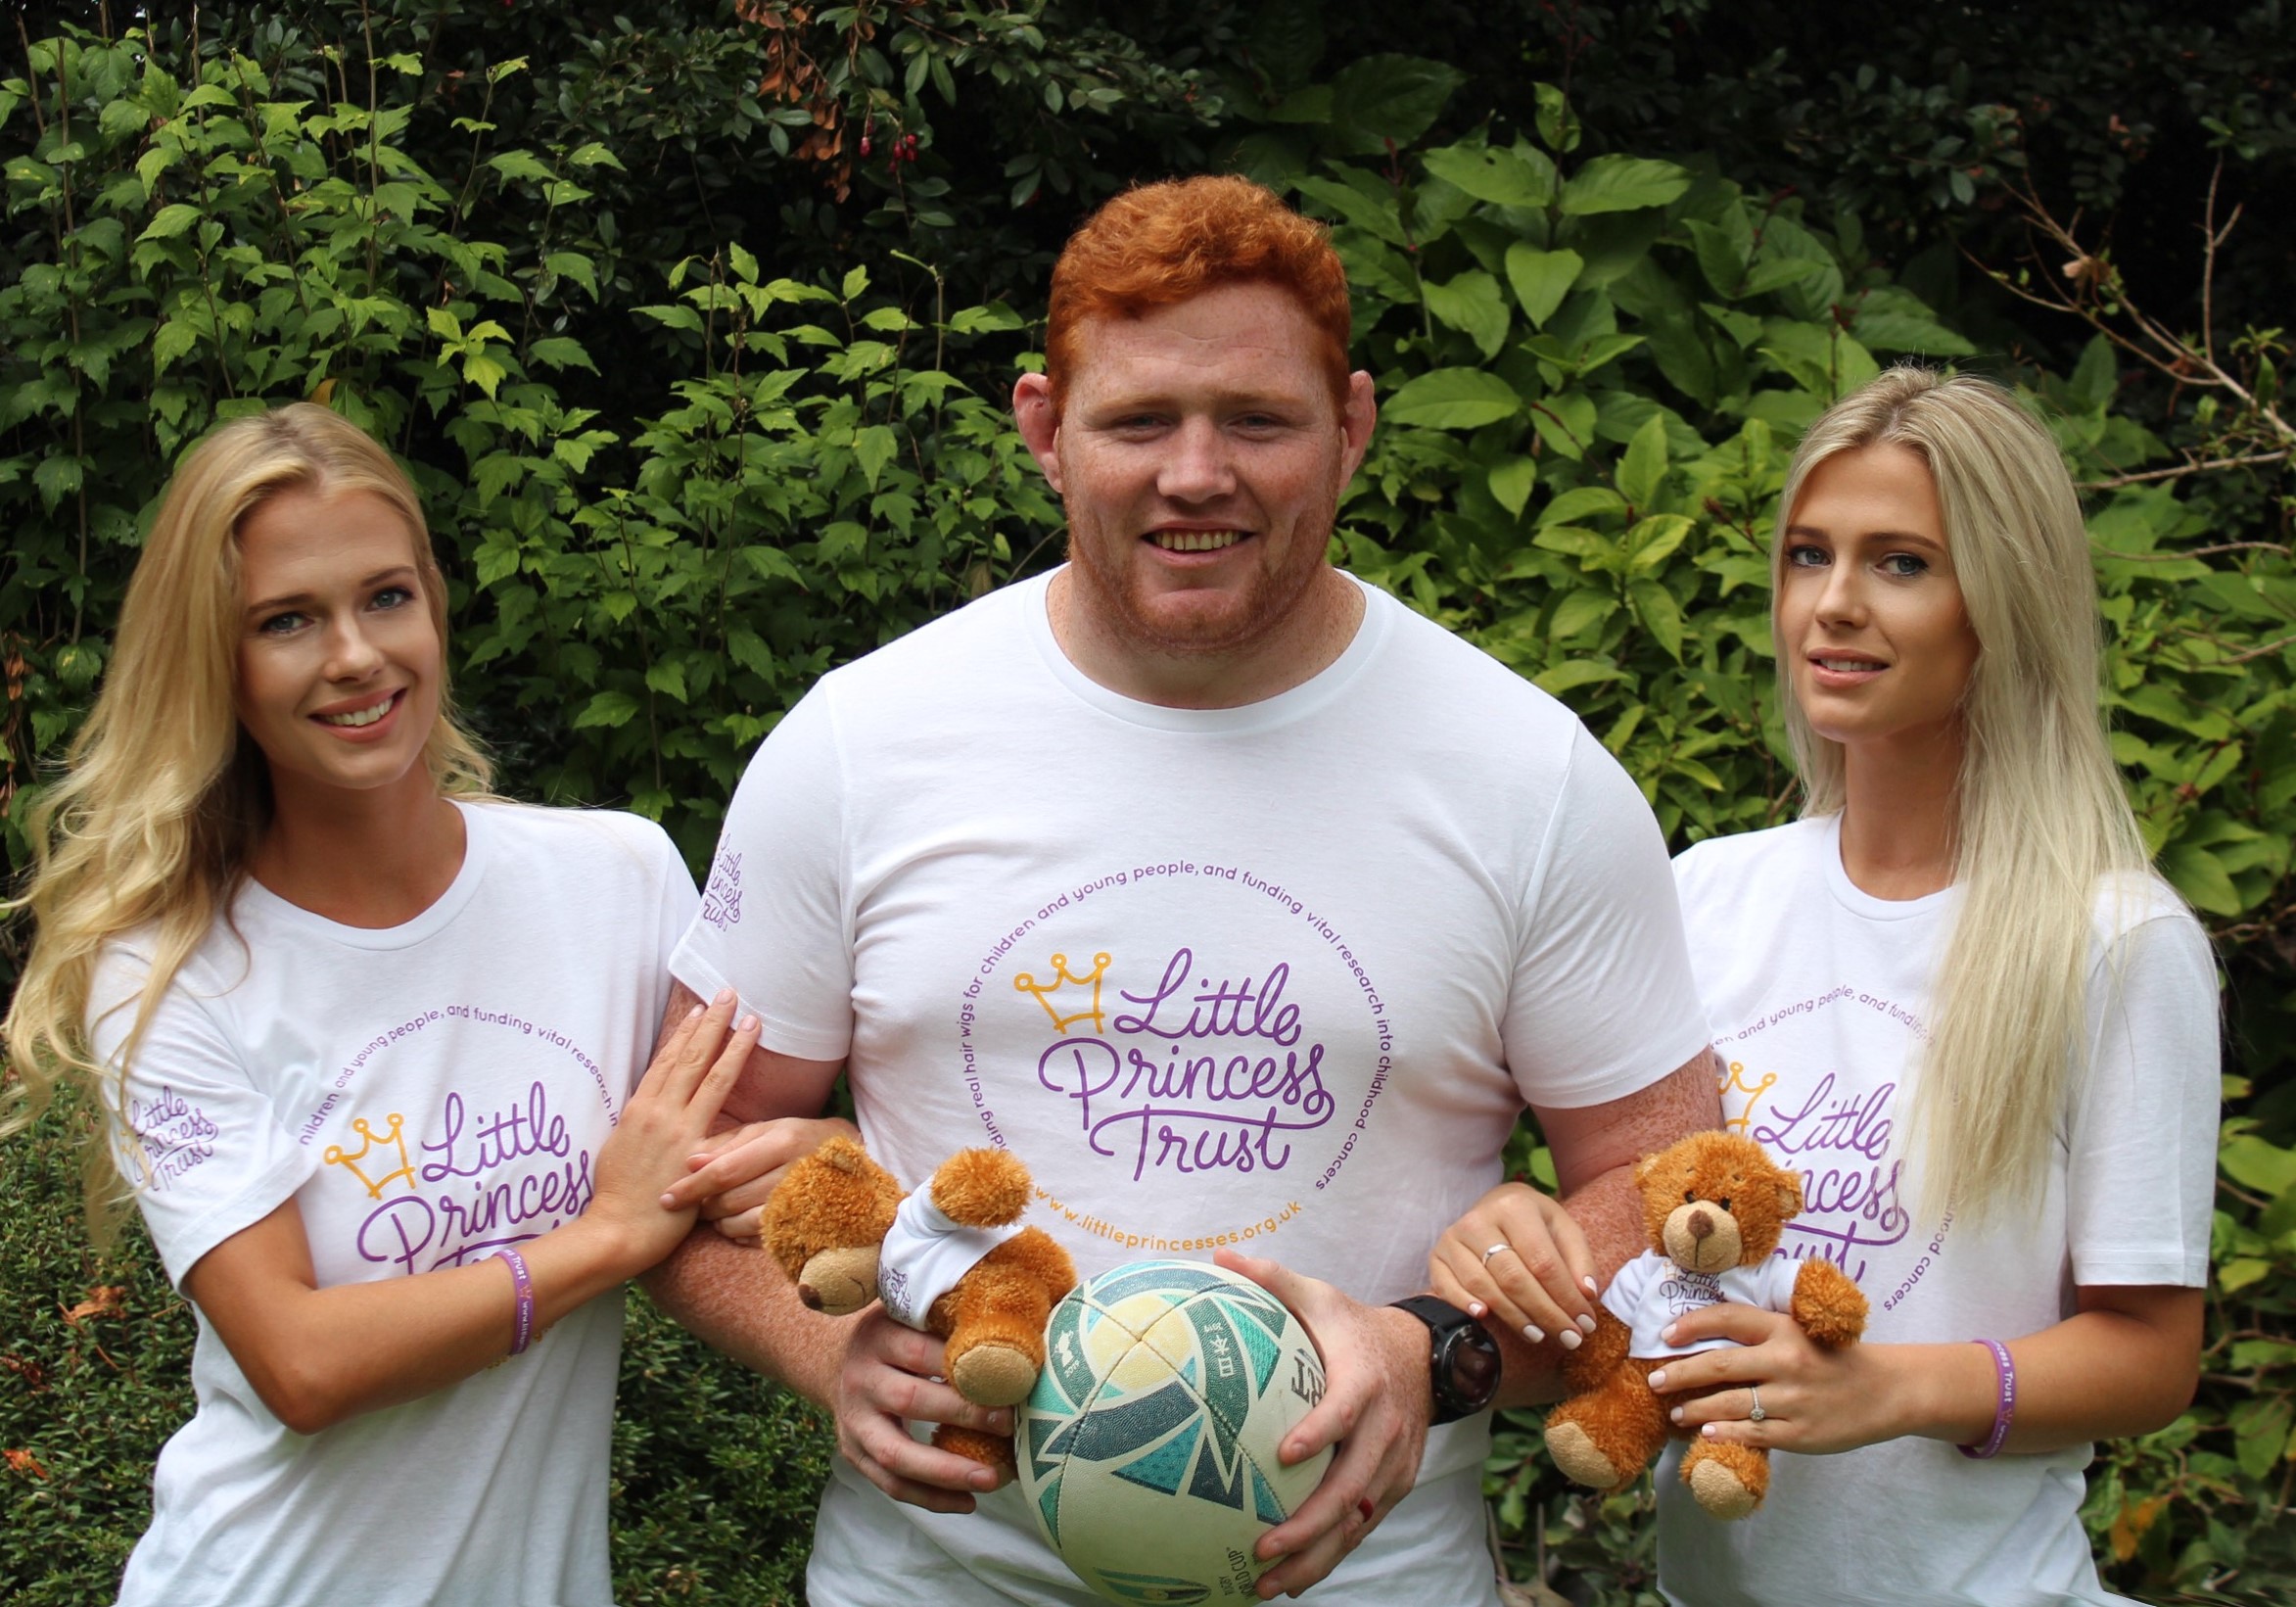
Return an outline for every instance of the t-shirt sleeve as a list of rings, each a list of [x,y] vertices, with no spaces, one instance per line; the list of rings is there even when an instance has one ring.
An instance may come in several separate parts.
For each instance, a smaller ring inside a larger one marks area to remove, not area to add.
[[[852,1030],[852,922],[844,850],[844,778],[827,689],[818,685],[776,727],[753,757],[736,790],[694,917],[670,960],[673,974],[704,1000],[730,986],[761,1021],[761,1047],[804,1059],[836,1060],[848,1053]]]
[[[2204,1286],[2213,1210],[2221,1076],[2216,969],[2203,929],[2179,910],[2136,924],[2101,963],[2091,982],[2089,1065],[2068,1126],[2067,1217],[2074,1280],[2080,1286]]]
[[[1652,1253],[1646,1252],[1623,1263],[1616,1272],[1601,1297],[1602,1305],[1630,1328],[1634,1324],[1638,1310],[1659,1259]]]
[[[180,974],[156,1009],[124,1077],[119,1108],[109,1114],[114,1157],[134,1195],[166,1272],[178,1286],[203,1255],[289,1201],[320,1161],[317,1155],[298,1145],[212,1011],[214,1001],[196,997],[191,982]],[[129,1034],[149,966],[143,958],[116,947],[100,962],[91,994],[90,1037],[100,1063],[114,1064]]]
[[[1566,781],[1537,860],[1504,1027],[1508,1063],[1526,1101],[1535,1107],[1581,1108],[1624,1097],[1656,1082],[1706,1048],[1711,1039],[1693,982],[1674,882],[1661,831],[1639,789],[1612,756],[1581,728],[1577,729]]]

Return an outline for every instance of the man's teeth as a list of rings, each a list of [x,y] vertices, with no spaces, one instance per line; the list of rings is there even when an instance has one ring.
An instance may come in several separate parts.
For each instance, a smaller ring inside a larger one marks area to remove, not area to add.
[[[364,709],[343,714],[321,715],[317,717],[321,722],[337,727],[355,728],[368,726],[378,721],[390,712],[396,701],[395,695]]]
[[[1195,552],[1217,550],[1233,544],[1243,539],[1244,533],[1236,531],[1162,531],[1151,534],[1151,541],[1165,551]]]

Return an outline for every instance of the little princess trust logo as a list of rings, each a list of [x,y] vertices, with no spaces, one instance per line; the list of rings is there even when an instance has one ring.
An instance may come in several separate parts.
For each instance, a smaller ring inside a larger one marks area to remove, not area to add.
[[[1279,1193],[1328,1187],[1367,1133],[1394,1063],[1394,1036],[1385,1002],[1351,945],[1333,922],[1280,882],[1249,868],[1175,860],[1109,870],[1047,897],[989,943],[954,1013],[957,1065],[987,1136],[1004,1144],[1003,1122],[1022,1104],[1029,1123],[1073,1133],[1087,1160],[1080,1168],[1048,1157],[1073,1189],[1184,1178],[1260,1178]]]

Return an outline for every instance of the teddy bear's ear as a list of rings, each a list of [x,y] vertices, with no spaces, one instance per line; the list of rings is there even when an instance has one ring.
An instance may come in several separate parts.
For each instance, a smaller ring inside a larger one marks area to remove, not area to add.
[[[1803,1191],[1799,1174],[1790,1169],[1780,1168],[1775,1172],[1780,1220],[1790,1219],[1801,1213],[1804,1206]]]
[[[867,1156],[859,1144],[848,1138],[839,1135],[824,1142],[816,1153],[816,1158],[821,1164],[849,1174],[860,1174],[869,1163]]]

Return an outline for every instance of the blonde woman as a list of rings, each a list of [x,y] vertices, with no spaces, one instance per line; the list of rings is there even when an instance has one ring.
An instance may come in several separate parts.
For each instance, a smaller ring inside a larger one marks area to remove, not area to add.
[[[2106,1602],[2078,1515],[2092,1440],[2151,1432],[2176,1418],[2196,1386],[2220,1094],[2215,970],[2202,929],[2149,866],[2099,722],[2098,624],[2092,571],[2075,491],[2046,429],[1992,384],[1900,367],[1845,400],[1812,426],[1788,476],[1773,561],[1778,681],[1808,804],[1795,825],[1695,845],[1675,863],[1694,963],[1723,1066],[1725,1118],[1802,1175],[1805,1205],[1780,1253],[1834,1258],[1872,1302],[1866,1344],[1828,1354],[1781,1316],[1728,1303],[1684,1308],[1667,1337],[1686,1356],[1651,1380],[1665,1392],[1719,1388],[1673,1410],[1686,1431],[1780,1451],[1767,1503],[1742,1523],[1701,1514],[1666,1463],[1659,1478],[1661,1585],[1672,1602],[1698,1604]],[[1487,1196],[1436,1248],[1434,1288],[1518,1324],[1536,1306],[1517,1253],[1542,1244],[1528,1192],[1513,1185]]]
[[[694,1217],[664,1206],[757,1034],[727,999],[686,1017],[638,1083],[669,991],[664,962],[697,903],[689,875],[659,828],[629,816],[522,808],[487,796],[489,767],[447,711],[444,584],[412,488],[385,451],[326,408],[303,404],[222,425],[186,458],[165,494],[126,597],[109,676],[66,776],[32,819],[34,946],[4,1029],[11,1062],[37,1098],[62,1077],[81,1080],[109,1114],[114,1152],[166,1267],[196,1309],[195,1415],[159,1455],[152,1525],[129,1560],[119,1598],[128,1603],[609,1603],[605,1498],[623,1282],[668,1253]]]

